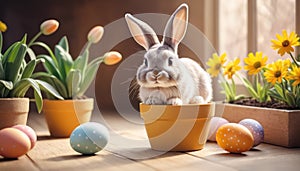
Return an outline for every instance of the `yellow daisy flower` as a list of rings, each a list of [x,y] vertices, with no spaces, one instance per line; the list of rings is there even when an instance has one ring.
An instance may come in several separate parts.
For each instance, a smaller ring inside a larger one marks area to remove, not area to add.
[[[6,24],[1,21],[0,22],[0,32],[4,32],[8,29],[7,28]]]
[[[289,74],[289,80],[294,80],[293,84],[291,85],[296,86],[299,84],[300,84],[300,68],[295,65],[292,65],[292,69]]]
[[[249,53],[248,55],[249,56],[245,58],[244,60],[245,64],[247,65],[243,67],[245,68],[243,69],[248,70],[248,74],[250,75],[254,75],[258,73],[265,65],[266,67],[266,63],[268,59],[268,57],[266,56],[263,57],[263,53],[261,52],[256,52],[255,56],[253,53]]]
[[[298,46],[300,45],[299,41],[299,37],[298,36],[294,31],[289,35],[288,35],[286,30],[283,30],[282,32],[282,36],[278,34],[276,34],[277,40],[271,40],[272,44],[273,42],[272,48],[276,50],[278,49],[278,55],[279,53],[282,57],[285,53],[289,53],[294,52],[294,50],[293,46]]]
[[[281,83],[283,78],[287,77],[288,69],[287,61],[285,60],[278,60],[273,63],[268,65],[267,64],[267,69],[264,73],[264,75],[267,81],[268,82],[272,83],[274,85],[276,82]]]
[[[210,58],[206,64],[210,67],[210,68],[206,70],[208,71],[207,72],[213,77],[219,76],[218,75],[222,67],[226,61],[226,55],[227,57],[226,53],[224,53],[220,56],[218,56],[215,52],[211,58]]]
[[[226,76],[227,74],[228,79],[231,79],[232,77],[235,73],[237,71],[241,70],[241,67],[239,66],[240,60],[241,59],[237,58],[235,60],[230,62],[224,67],[225,69],[223,74]]]

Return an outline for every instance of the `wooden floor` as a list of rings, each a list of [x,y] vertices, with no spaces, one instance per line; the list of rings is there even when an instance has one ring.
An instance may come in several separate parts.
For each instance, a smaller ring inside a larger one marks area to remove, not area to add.
[[[17,171],[56,170],[71,171],[84,170],[95,170],[108,171],[112,170],[121,171],[131,171],[140,170],[144,171],[153,170],[172,170],[225,171],[237,170],[246,171],[300,171],[300,148],[292,148],[290,149],[266,144],[262,144],[250,151],[240,154],[230,154],[218,147],[216,143],[208,142],[203,150],[191,152],[176,152],[162,153],[150,149],[149,144],[146,140],[146,134],[142,124],[134,124],[114,114],[110,113],[98,114],[94,114],[92,120],[108,124],[111,130],[111,139],[107,147],[93,156],[83,156],[72,150],[69,144],[69,139],[64,138],[60,139],[50,137],[42,114],[30,113],[29,118],[28,125],[35,129],[38,135],[38,141],[35,147],[25,155],[16,160],[8,160],[0,157],[0,171]]]

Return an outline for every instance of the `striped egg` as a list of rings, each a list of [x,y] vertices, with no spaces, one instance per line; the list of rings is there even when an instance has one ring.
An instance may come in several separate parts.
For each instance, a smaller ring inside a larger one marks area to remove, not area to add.
[[[254,140],[252,135],[250,131],[244,126],[239,124],[233,123],[227,123],[229,124],[222,125],[217,131],[216,136],[216,140],[219,146],[225,150],[232,153],[241,153],[247,151],[251,149],[254,143]]]

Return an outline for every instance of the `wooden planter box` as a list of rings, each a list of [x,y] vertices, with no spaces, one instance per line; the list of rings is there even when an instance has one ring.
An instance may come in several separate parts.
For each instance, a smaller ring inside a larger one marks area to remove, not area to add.
[[[218,108],[221,116],[231,122],[239,123],[238,122],[243,119],[248,118],[254,119],[261,123],[264,128],[264,132],[265,134],[264,138],[264,142],[276,145],[287,147],[300,147],[300,110],[285,110],[265,108],[246,106],[229,104],[225,104],[224,107],[220,106]]]

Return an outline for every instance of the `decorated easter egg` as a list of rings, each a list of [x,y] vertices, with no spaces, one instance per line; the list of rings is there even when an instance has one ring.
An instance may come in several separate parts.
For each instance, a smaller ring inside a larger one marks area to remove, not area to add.
[[[24,125],[16,125],[11,128],[15,128],[25,133],[29,138],[31,143],[31,148],[29,149],[32,149],[35,145],[37,141],[37,136],[35,132],[31,127]]]
[[[213,117],[210,122],[210,127],[208,135],[208,140],[211,141],[216,141],[216,133],[219,127],[225,124],[229,123],[227,120],[221,117]]]
[[[253,119],[244,119],[239,122],[239,124],[240,124],[244,126],[249,129],[250,133],[251,132],[254,139],[254,145],[252,146],[256,146],[258,145],[263,141],[264,137],[264,129],[262,125],[257,121]]]
[[[232,153],[239,153],[247,151],[251,149],[253,145],[254,141],[253,137],[250,131],[244,126],[239,124],[233,123],[229,123],[220,127],[217,131],[216,136],[216,140],[219,146],[225,150]]]
[[[0,155],[6,158],[17,158],[25,154],[30,150],[31,144],[29,137],[23,132],[17,129],[13,128],[7,128],[0,130]]]
[[[88,122],[81,125],[80,125],[74,129],[70,137],[70,144],[73,149],[78,152],[86,155],[90,155],[95,153],[101,150],[107,145],[109,138],[109,133],[107,128],[101,124],[93,122]]]

